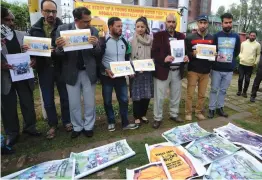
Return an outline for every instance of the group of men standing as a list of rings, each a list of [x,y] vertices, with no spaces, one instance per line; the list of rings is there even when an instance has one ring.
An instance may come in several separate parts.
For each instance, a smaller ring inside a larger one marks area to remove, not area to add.
[[[56,17],[57,11],[57,4],[51,0],[43,0],[41,4],[42,17],[30,28],[29,36],[51,38],[53,47],[51,57],[45,57],[31,56],[31,66],[36,69],[50,128],[45,136],[49,139],[53,139],[56,135],[58,124],[58,120],[54,98],[54,85],[55,83],[60,97],[61,113],[61,120],[66,131],[73,131],[71,137],[76,139],[82,132],[88,137],[92,137],[96,117],[95,100],[95,86],[97,79],[97,68],[98,61],[102,61],[101,72],[101,81],[103,88],[104,105],[109,124],[108,131],[115,131],[115,118],[112,103],[112,91],[115,89],[119,104],[123,130],[139,128],[136,124],[130,124],[128,118],[128,90],[125,77],[115,78],[109,66],[109,62],[121,60],[128,60],[126,55],[128,50],[127,42],[122,37],[122,20],[114,16],[108,20],[109,36],[101,40],[98,36],[98,31],[90,25],[91,19],[91,12],[83,6],[73,10],[74,23],[64,24]],[[220,116],[229,116],[223,111],[226,91],[230,84],[236,63],[236,57],[243,52],[242,58],[246,59],[246,44],[240,50],[240,41],[239,36],[231,31],[233,18],[231,14],[227,13],[221,16],[223,30],[213,36],[208,33],[208,19],[206,15],[199,16],[197,20],[198,28],[197,32],[186,37],[184,34],[176,31],[176,17],[172,15],[166,17],[166,31],[155,33],[153,41],[151,55],[155,62],[156,68],[154,75],[154,119],[153,128],[159,128],[163,115],[163,105],[167,89],[170,86],[170,119],[179,122],[183,122],[182,118],[178,116],[181,96],[182,82],[185,64],[188,63],[187,86],[187,94],[185,112],[185,120],[192,121],[192,102],[196,86],[198,86],[198,99],[195,112],[196,117],[200,120],[206,119],[203,113],[205,102],[205,96],[208,83],[211,75],[211,86],[208,117],[213,119],[215,112]],[[22,45],[23,35],[18,31],[13,31],[14,35],[12,40],[7,40],[3,43],[1,56],[2,84],[2,117],[7,139],[7,144],[11,146],[16,142],[19,136],[19,124],[17,112],[17,93],[19,98],[24,121],[24,128],[23,132],[33,136],[41,136],[40,132],[36,130],[36,119],[33,96],[33,79],[16,82],[11,82],[9,71],[12,67],[5,61],[5,55],[24,52],[29,48]],[[66,45],[65,39],[60,36],[60,30],[90,29],[91,35],[87,40],[93,45],[92,49],[64,52],[62,47]],[[218,50],[217,61],[213,62],[203,59],[196,58],[196,44],[203,44],[216,45]],[[183,63],[173,64],[174,57],[171,56],[170,47],[170,41],[185,39],[186,49],[186,55]],[[10,11],[2,8],[1,17],[2,23],[13,29],[14,17]],[[242,62],[241,66],[243,74],[248,77],[249,68],[243,66],[252,64]],[[82,120],[81,93],[84,101],[84,115]],[[228,50],[232,53],[224,58],[224,49]],[[256,81],[257,87],[261,81],[261,71]],[[252,32],[250,38],[250,44],[254,41]],[[246,93],[246,85],[242,95]],[[238,84],[242,85],[241,78]]]

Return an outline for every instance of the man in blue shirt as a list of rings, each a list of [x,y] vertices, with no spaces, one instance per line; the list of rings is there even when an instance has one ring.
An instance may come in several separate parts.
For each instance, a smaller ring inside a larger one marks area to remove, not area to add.
[[[219,32],[214,35],[214,43],[217,47],[217,54],[218,52],[217,58],[212,68],[211,77],[211,88],[209,102],[209,113],[208,117],[213,119],[216,109],[216,112],[219,116],[228,117],[228,114],[225,113],[223,109],[226,92],[229,86],[232,79],[234,69],[236,65],[236,58],[240,52],[240,39],[238,34],[232,32],[233,17],[231,13],[226,13],[221,16],[222,26],[223,30]]]

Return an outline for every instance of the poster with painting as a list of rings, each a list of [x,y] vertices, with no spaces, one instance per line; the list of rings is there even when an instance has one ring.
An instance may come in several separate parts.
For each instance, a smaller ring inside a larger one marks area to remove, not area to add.
[[[195,158],[191,155],[181,146],[175,146],[171,143],[167,142],[163,143],[151,145],[146,144],[145,146],[149,161],[152,162],[157,162],[161,160],[162,157],[173,180],[174,179],[186,179],[195,177],[202,176],[205,174],[206,170],[204,166]]]
[[[239,150],[240,148],[236,146],[232,143],[225,139],[215,134],[210,134],[210,135],[203,137],[192,142],[186,146],[186,148],[190,154],[199,160],[204,165],[206,165],[220,159],[224,157],[232,154]]]
[[[155,71],[155,65],[153,59],[145,59],[143,60],[132,60],[132,61],[135,71]]]
[[[208,135],[211,134],[205,130],[198,125],[198,123],[189,123],[189,124],[178,126],[174,128],[163,133],[162,136],[168,141],[174,144],[175,145],[179,145],[190,142],[192,141]]]
[[[57,160],[45,162],[26,169],[20,171],[1,178],[5,179],[22,179],[20,180],[29,179],[74,179],[74,172],[75,162],[70,160],[71,159],[63,159],[61,160]]]
[[[118,62],[110,62],[110,68],[114,75],[114,77],[120,77],[134,74],[134,71],[132,66],[131,65],[130,61],[120,61]]]
[[[173,62],[171,63],[179,63],[184,62],[185,51],[185,47],[184,40],[171,40],[170,42],[171,54],[174,58]]]
[[[236,38],[230,37],[218,37],[218,52],[217,61],[220,62],[227,63],[231,63],[233,59],[235,46],[236,42]]]
[[[93,48],[93,45],[88,42],[88,39],[91,35],[90,29],[82,29],[78,30],[74,30],[60,31],[61,37],[65,38],[66,44],[63,48],[65,52],[70,51],[80,50],[85,49],[89,49]]]
[[[20,81],[28,79],[34,78],[34,75],[33,70],[30,66],[30,62],[31,62],[29,54],[25,53],[19,53],[15,54],[7,54],[6,57],[8,64],[10,64],[12,66],[12,70],[11,68],[10,71],[12,82]]]
[[[75,177],[76,179],[84,177],[116,163],[135,155],[135,153],[129,146],[126,140],[125,139],[102,146],[82,152],[78,153],[71,153],[69,158],[76,161],[75,170]]]
[[[262,179],[262,164],[256,159],[245,151],[239,151],[218,161],[212,163],[209,167],[206,174],[205,174],[203,179],[206,180],[212,180],[223,179],[232,180],[234,179],[239,180],[258,179]]]
[[[28,54],[31,55],[36,56],[40,56],[51,57],[51,38],[43,38],[37,37],[25,36],[23,42],[23,44],[28,46],[30,48],[27,51]]]
[[[231,123],[230,123],[226,125],[215,129],[214,130],[216,133],[232,142],[232,143],[243,146],[243,147],[249,151],[257,157],[262,160],[262,136],[253,132],[246,130],[235,125]]]

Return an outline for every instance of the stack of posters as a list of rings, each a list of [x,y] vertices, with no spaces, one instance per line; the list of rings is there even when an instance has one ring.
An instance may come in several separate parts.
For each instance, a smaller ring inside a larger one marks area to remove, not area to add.
[[[29,54],[25,53],[19,53],[15,54],[7,54],[6,57],[8,64],[10,64],[12,66],[12,70],[11,68],[10,71],[12,82],[14,82],[29,79],[34,78],[34,75],[33,70],[30,66],[30,62],[31,62]]]
[[[239,151],[234,154],[215,162],[210,165],[205,176],[204,175],[204,180],[208,180],[213,179],[215,180],[220,179],[226,179],[230,180],[235,179],[239,180],[254,179],[262,179],[262,164],[256,159],[244,151]]]
[[[148,146],[150,145],[147,144],[145,145],[149,161],[152,162],[156,162],[161,161],[162,157],[173,180],[174,179],[184,179],[196,177],[204,175],[206,171],[205,167],[196,159],[191,155],[181,146],[175,146],[171,143],[169,142],[165,142],[167,143],[162,143]]]
[[[209,135],[204,137],[196,140],[187,145],[186,148],[190,154],[202,162],[203,165],[206,165],[212,162],[220,159],[224,157],[232,154],[239,150],[241,148],[239,148],[227,140],[222,138],[215,134],[211,134]]]
[[[246,130],[234,125],[230,123],[227,125],[213,130],[217,133],[223,137],[227,139],[233,143],[242,146],[253,154],[257,157],[262,160],[262,136],[252,132]]]
[[[70,160],[71,159],[65,159],[61,160],[57,160],[45,162],[26,169],[9,175],[2,178],[5,179],[53,179],[74,179],[74,172],[75,162]]]
[[[79,153],[71,153],[70,157],[71,159],[76,161],[75,170],[75,177],[76,179],[81,178],[100,170],[116,163],[135,155],[135,153],[129,146],[126,141],[127,140],[122,140],[120,141],[119,141],[102,146]]]
[[[162,158],[162,160],[158,162],[150,163],[141,167],[135,169],[131,169],[133,170],[126,169],[126,179],[129,180],[156,180],[165,179],[172,180],[172,177],[171,177],[167,168],[163,160]]]
[[[191,123],[185,125],[176,127],[163,133],[162,136],[168,141],[174,144],[175,145],[179,145],[190,142],[192,141],[208,135],[211,134],[205,130],[198,125],[198,123]]]

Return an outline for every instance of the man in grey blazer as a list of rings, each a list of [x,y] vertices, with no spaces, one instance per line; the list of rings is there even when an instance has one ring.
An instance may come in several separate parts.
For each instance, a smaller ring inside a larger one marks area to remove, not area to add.
[[[23,46],[23,40],[25,33],[18,31],[14,30],[14,16],[11,11],[5,8],[1,7],[1,20],[4,25],[8,27],[12,30],[13,37],[7,39],[5,38],[1,39],[2,48],[1,55],[1,112],[4,129],[7,136],[6,144],[9,146],[13,146],[18,139],[19,135],[19,122],[17,108],[17,96],[18,94],[21,109],[24,121],[23,133],[33,136],[39,136],[42,134],[36,130],[36,116],[34,106],[33,92],[34,86],[34,79],[23,80],[16,82],[12,82],[9,69],[12,69],[12,66],[7,63],[6,58],[6,54],[13,54],[20,53],[28,48],[27,46]],[[32,61],[30,65],[32,66],[36,61]]]
[[[93,129],[96,117],[95,100],[95,87],[97,79],[96,68],[96,57],[98,57],[101,51],[98,42],[98,30],[90,26],[91,18],[91,13],[86,7],[80,7],[73,10],[74,23],[67,24],[59,26],[57,30],[57,38],[56,43],[59,51],[65,53],[66,59],[63,60],[62,67],[62,73],[64,76],[68,93],[69,99],[69,105],[71,121],[73,125],[73,131],[71,137],[74,138],[78,137],[82,132],[88,137],[93,137]],[[64,38],[60,37],[60,31],[73,30],[76,29],[90,29],[92,35],[87,39],[93,45],[93,49],[87,49],[75,51],[63,52],[63,46],[67,45]],[[83,94],[84,104],[84,120],[82,120],[81,107],[81,89]]]

